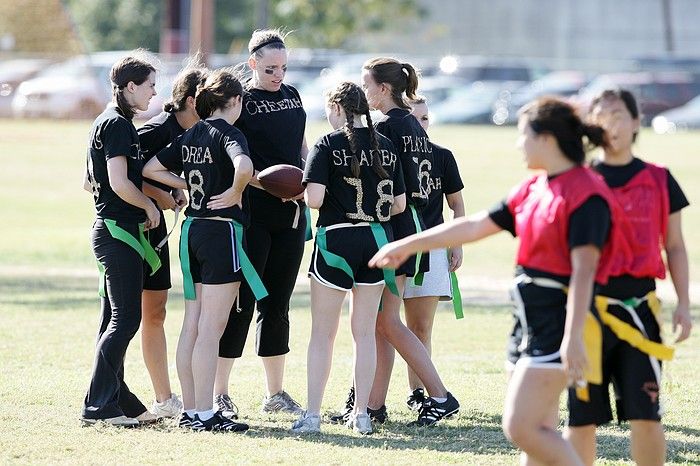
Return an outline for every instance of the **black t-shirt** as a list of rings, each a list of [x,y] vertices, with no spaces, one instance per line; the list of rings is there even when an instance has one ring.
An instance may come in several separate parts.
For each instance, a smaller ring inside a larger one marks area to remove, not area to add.
[[[601,294],[619,299],[625,299],[631,297],[641,297],[655,289],[655,279],[650,277],[635,277],[628,275],[611,277],[606,285],[601,288]],[[609,165],[595,159],[590,167],[601,174],[610,188],[618,188],[624,186],[636,175],[645,168],[645,164],[641,159],[634,157],[630,163],[620,166]],[[667,183],[669,198],[669,213],[675,213],[688,206],[689,202],[676,180],[667,168]]]
[[[625,185],[638,173],[645,168],[645,164],[641,159],[634,157],[629,164],[621,166],[615,166],[606,164],[596,159],[591,165],[591,168],[601,174],[605,180],[607,185],[614,189]],[[667,181],[668,185],[670,214],[681,210],[690,204],[679,185],[667,168]]]
[[[162,112],[153,117],[137,130],[141,149],[144,159],[144,163],[149,160],[186,130],[180,126],[174,113]],[[169,192],[171,188],[163,184],[146,178],[147,182],[156,187]]]
[[[434,143],[430,143],[432,148],[433,161],[427,186],[428,198],[428,205],[423,209],[422,213],[426,228],[430,228],[443,223],[443,195],[453,194],[463,189],[464,187],[455,158],[451,151]]]
[[[185,213],[189,217],[210,217],[217,216],[234,219],[246,225],[248,220],[244,212],[247,211],[245,195],[243,211],[237,206],[209,211],[207,205],[212,195],[220,194],[233,186],[234,166],[228,151],[238,154],[249,154],[247,143],[242,132],[222,119],[216,119],[198,122],[169,145],[156,156],[160,163],[169,170],[174,172],[183,171],[188,187],[190,201]]]
[[[243,95],[243,108],[239,118],[234,125],[241,130],[245,136],[250,148],[250,154],[255,170],[260,171],[273,165],[280,164],[287,164],[302,168],[301,149],[305,132],[306,114],[303,108],[299,94],[295,88],[283,83],[279,91],[273,92],[257,89],[250,89]]]
[[[399,161],[404,177],[406,188],[407,202],[421,209],[427,205],[428,199],[428,187],[433,160],[432,147],[427,135],[416,118],[407,109],[395,108],[387,112],[385,119],[376,123],[376,130],[391,140],[395,147],[399,156]]]
[[[391,205],[395,196],[405,193],[403,176],[397,162],[398,158],[392,142],[378,133],[379,154],[372,147],[368,128],[355,128],[357,156],[360,166],[360,178],[355,178],[352,174],[351,167],[352,153],[348,139],[341,129],[320,138],[309,152],[303,179],[304,183],[317,183],[326,186],[326,192],[323,204],[319,210],[318,226],[327,226],[340,223],[381,222],[389,222]],[[389,176],[385,179],[380,177],[373,169],[371,161],[377,156]]]
[[[129,203],[120,198],[112,189],[110,185],[107,168],[107,161],[114,157],[125,156],[127,164],[127,177],[138,189],[142,189],[142,176],[143,160],[140,151],[137,132],[131,120],[124,117],[119,108],[111,104],[97,117],[92,126],[90,134],[90,143],[87,155],[87,162],[88,180],[91,185],[98,218],[129,222],[142,222],[146,220],[146,215],[144,210]]]

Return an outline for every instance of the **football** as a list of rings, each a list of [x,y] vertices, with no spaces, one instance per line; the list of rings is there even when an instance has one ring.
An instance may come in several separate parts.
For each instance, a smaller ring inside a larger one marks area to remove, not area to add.
[[[269,167],[260,172],[257,178],[264,189],[271,194],[282,199],[290,199],[296,197],[304,191],[302,183],[303,171],[295,166],[284,164],[277,164]]]

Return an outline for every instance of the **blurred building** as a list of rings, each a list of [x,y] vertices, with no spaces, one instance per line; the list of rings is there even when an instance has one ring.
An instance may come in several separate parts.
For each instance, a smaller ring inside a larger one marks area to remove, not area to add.
[[[584,0],[418,0],[428,14],[415,22],[366,38],[360,47],[369,50],[394,50],[398,53],[478,55],[501,57],[542,57],[553,67],[589,69],[596,71],[619,68],[619,61],[644,56],[665,55],[668,51],[677,56],[700,56],[700,29],[698,25],[699,0]]]

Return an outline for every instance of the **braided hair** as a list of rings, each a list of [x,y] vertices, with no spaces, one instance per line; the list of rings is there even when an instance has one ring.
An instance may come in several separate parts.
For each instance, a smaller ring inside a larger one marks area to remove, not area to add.
[[[370,151],[371,164],[375,173],[383,179],[390,177],[382,165],[379,155],[379,146],[376,133],[370,114],[370,109],[365,95],[361,88],[356,84],[351,82],[342,82],[333,90],[328,94],[327,99],[329,104],[336,104],[340,106],[345,113],[347,121],[343,127],[343,132],[348,140],[352,154],[351,167],[351,171],[354,177],[359,177],[360,171],[360,164],[357,154],[358,150],[354,122],[355,115],[361,116],[364,115],[367,121],[371,144],[372,151]]]

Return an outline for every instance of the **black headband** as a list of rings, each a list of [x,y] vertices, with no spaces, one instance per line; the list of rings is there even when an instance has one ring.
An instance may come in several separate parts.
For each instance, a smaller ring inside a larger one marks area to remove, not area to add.
[[[258,45],[252,49],[250,53],[251,55],[255,53],[259,50],[268,45],[279,43],[280,45],[281,43],[284,48],[284,42],[282,39],[275,37],[272,38],[267,40]]]

